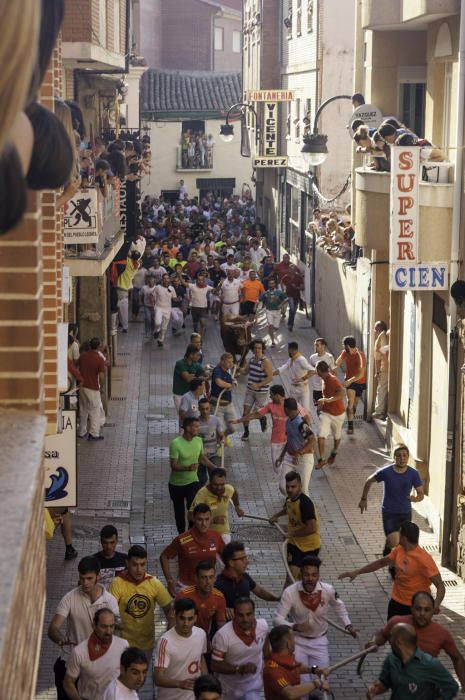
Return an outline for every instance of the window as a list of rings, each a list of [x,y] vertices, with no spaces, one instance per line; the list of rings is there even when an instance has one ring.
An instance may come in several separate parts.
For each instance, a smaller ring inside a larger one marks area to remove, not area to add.
[[[215,50],[219,51],[223,51],[224,49],[224,31],[223,27],[215,27]]]
[[[401,93],[401,110],[400,119],[408,128],[421,137],[424,135],[425,117],[425,101],[426,87],[424,83],[402,83],[400,87]]]
[[[443,100],[443,128],[442,143],[443,149],[447,149],[446,152],[448,155],[451,141],[451,105],[452,83],[452,63],[445,63],[445,72]]]
[[[293,11],[292,4],[293,0],[288,0],[288,5],[287,16],[284,20],[284,23],[286,27],[288,32],[287,34],[287,38],[290,39],[292,38],[292,25]]]
[[[114,0],[114,51],[119,54],[121,50],[121,0]]]
[[[233,30],[232,35],[232,49],[233,53],[240,53],[241,51],[241,32],[236,30]]]
[[[105,47],[107,46],[106,32],[107,24],[107,15],[106,0],[99,0],[99,41],[102,46]]]
[[[301,36],[302,32],[302,0],[297,0],[296,22],[296,30],[297,36]]]
[[[307,0],[307,32],[310,32],[309,33],[313,31],[313,22],[314,4],[313,0]]]
[[[296,108],[296,116],[294,120],[295,128],[295,137],[296,139],[300,139],[301,127],[301,102],[300,98],[297,98],[295,102]]]

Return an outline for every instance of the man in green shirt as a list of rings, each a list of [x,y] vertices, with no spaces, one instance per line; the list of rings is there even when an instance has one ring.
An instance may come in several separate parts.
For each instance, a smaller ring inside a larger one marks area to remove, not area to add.
[[[375,697],[384,693],[389,689],[391,690],[391,700],[436,700],[440,698],[444,700],[451,700],[456,697],[459,687],[455,680],[440,662],[424,652],[417,647],[417,637],[414,627],[405,623],[399,623],[393,627],[391,638],[392,652],[385,659],[379,679],[368,689],[367,700],[371,700]]]
[[[189,345],[186,350],[184,357],[175,363],[173,378],[173,400],[178,413],[182,396],[190,390],[190,382],[195,378],[201,376],[207,379],[208,373],[200,364],[200,351],[195,345]]]
[[[202,440],[199,436],[199,419],[188,416],[183,422],[183,435],[175,438],[170,445],[170,456],[171,472],[168,485],[170,497],[173,502],[176,526],[179,533],[186,532],[185,511],[189,509],[200,486],[198,471],[199,463],[204,465],[209,469],[214,469],[215,466],[204,453]]]

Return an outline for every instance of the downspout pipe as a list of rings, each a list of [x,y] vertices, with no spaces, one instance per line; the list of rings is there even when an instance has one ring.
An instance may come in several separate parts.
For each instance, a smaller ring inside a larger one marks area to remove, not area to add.
[[[454,564],[452,554],[453,548],[452,537],[454,533],[455,525],[454,520],[457,506],[455,502],[456,488],[456,462],[457,448],[456,421],[458,388],[457,363],[458,333],[456,328],[457,316],[455,304],[450,302],[449,329],[449,388],[446,465],[444,511],[444,520],[442,542],[442,561],[444,565]],[[463,6],[460,13],[458,61],[457,116],[455,180],[453,199],[451,253],[450,264],[450,283],[455,282],[459,276],[460,234],[463,176],[463,146],[464,142],[463,131],[465,107],[465,12]]]

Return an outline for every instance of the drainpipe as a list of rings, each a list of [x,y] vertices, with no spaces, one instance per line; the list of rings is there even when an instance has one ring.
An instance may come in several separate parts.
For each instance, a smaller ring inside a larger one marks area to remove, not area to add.
[[[451,565],[455,563],[453,553],[455,549],[455,544],[452,540],[456,527],[456,516],[457,504],[455,500],[458,489],[458,469],[456,463],[456,445],[457,441],[456,430],[457,397],[458,391],[457,363],[458,333],[456,329],[457,317],[455,304],[451,301],[449,320],[449,386],[447,442],[444,513],[444,520],[442,540],[442,561],[444,565]],[[451,255],[450,270],[450,281],[454,282],[459,276],[460,234],[462,189],[463,179],[463,135],[465,92],[465,12],[462,6],[460,17],[458,64],[457,115],[456,150],[455,181],[453,201]]]

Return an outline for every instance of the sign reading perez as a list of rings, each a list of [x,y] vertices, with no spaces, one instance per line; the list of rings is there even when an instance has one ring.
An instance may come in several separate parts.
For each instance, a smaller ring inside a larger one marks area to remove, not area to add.
[[[272,168],[287,167],[288,162],[288,158],[279,156],[275,157],[258,156],[253,158],[253,164],[252,162],[254,168]]]

